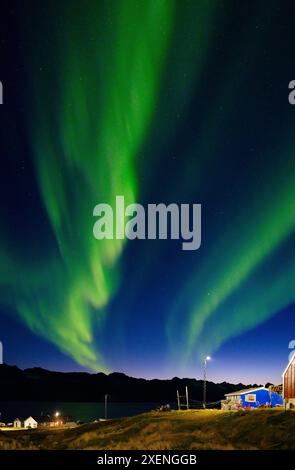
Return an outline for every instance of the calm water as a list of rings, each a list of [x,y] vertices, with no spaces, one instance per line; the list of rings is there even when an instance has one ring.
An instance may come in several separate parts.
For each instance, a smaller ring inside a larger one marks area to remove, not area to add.
[[[17,417],[21,418],[25,418],[30,415],[37,416],[51,414],[51,415],[58,411],[63,415],[72,417],[74,420],[89,421],[105,417],[104,403],[68,402],[8,402],[2,401],[0,404],[0,410],[1,416],[0,421],[9,422],[13,420]],[[158,407],[161,403],[112,403],[111,400],[108,404],[108,418],[114,418],[134,415],[152,410]]]

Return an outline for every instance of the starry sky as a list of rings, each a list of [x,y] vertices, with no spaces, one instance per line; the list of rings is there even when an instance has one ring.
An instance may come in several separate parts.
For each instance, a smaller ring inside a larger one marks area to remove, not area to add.
[[[288,103],[288,83],[295,78],[294,6],[292,2],[262,1],[181,0],[37,1],[22,1],[3,2],[0,30],[0,77],[4,92],[4,104],[0,106],[0,205],[0,339],[3,344],[5,362],[23,367],[39,366],[56,370],[120,371],[140,377],[200,376],[202,358],[212,355],[207,377],[216,381],[279,383],[289,355],[288,343],[295,338],[295,149],[294,134],[295,108]],[[114,205],[116,195],[124,195],[126,203],[202,203],[202,245],[198,251],[182,251],[179,240],[96,240],[93,236],[93,207],[100,202]]]

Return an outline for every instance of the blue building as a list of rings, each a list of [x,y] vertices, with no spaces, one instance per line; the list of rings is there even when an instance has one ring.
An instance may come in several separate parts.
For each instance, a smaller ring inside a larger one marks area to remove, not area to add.
[[[253,408],[257,408],[260,406],[266,406],[275,407],[284,403],[282,395],[276,392],[274,392],[264,387],[258,387],[256,388],[246,389],[226,394],[225,397],[226,398],[222,403],[222,408],[225,409]]]

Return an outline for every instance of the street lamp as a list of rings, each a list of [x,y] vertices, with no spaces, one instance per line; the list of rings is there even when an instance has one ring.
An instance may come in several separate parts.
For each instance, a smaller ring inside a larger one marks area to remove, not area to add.
[[[203,374],[204,379],[203,386],[203,408],[206,409],[206,381],[207,365],[207,361],[210,361],[211,359],[211,357],[207,355],[203,362],[203,368],[204,376]]]

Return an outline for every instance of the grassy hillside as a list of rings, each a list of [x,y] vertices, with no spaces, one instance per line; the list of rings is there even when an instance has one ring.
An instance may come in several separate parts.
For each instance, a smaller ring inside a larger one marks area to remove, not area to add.
[[[295,412],[279,410],[264,410],[232,412],[226,412],[219,410],[200,410],[165,413],[153,412],[131,417],[84,425],[77,428],[65,430],[41,430],[0,432],[0,449],[115,449],[120,450],[147,449],[222,449],[226,450],[239,449],[295,449]]]

